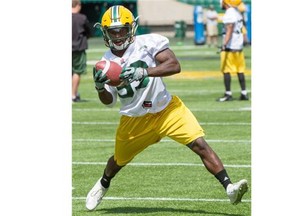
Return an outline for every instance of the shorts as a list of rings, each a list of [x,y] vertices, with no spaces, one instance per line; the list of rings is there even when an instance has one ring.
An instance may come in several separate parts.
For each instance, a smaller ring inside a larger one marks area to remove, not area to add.
[[[76,51],[72,52],[72,74],[75,73],[80,74],[78,75],[86,73],[86,66],[87,68],[86,61],[87,59],[85,50],[83,51]]]
[[[234,52],[228,51],[222,51],[220,55],[221,61],[221,72],[235,74],[241,72],[239,73],[244,73],[246,68],[245,63],[244,55],[243,51]]]
[[[218,36],[218,29],[217,25],[207,25],[207,36]]]
[[[114,159],[119,166],[123,166],[130,162],[135,156],[149,146],[158,142],[164,137],[166,136],[184,145],[187,145],[196,139],[205,135],[203,130],[196,119],[193,114],[177,96],[173,96],[171,101],[165,109],[157,113],[149,113],[143,116],[137,117],[122,116],[116,134],[116,142],[115,146]]]

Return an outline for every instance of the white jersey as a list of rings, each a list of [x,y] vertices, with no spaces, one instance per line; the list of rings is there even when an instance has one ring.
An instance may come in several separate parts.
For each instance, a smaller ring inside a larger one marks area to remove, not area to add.
[[[233,50],[242,50],[243,48],[243,36],[242,32],[243,22],[243,18],[241,14],[236,8],[232,7],[231,7],[227,9],[223,17],[223,23],[226,24],[233,23],[234,25],[232,36],[226,47]],[[224,40],[225,35],[225,31],[223,37]]]
[[[121,87],[114,87],[105,85],[105,87],[113,96],[113,103],[107,106],[111,107],[114,106],[117,100],[117,95],[121,103],[120,114],[130,116],[141,116],[147,113],[157,113],[164,109],[169,103],[171,99],[171,96],[167,90],[165,85],[161,77],[146,77],[142,82],[134,81],[128,85]],[[112,60],[120,64],[122,68],[131,66],[136,67],[141,67],[145,68],[150,67],[155,67],[157,64],[154,57],[161,51],[167,49],[169,45],[169,41],[167,38],[157,34],[148,34],[144,35],[135,36],[135,41],[131,44],[129,46],[122,57],[115,56],[110,50],[105,53],[102,59]]]

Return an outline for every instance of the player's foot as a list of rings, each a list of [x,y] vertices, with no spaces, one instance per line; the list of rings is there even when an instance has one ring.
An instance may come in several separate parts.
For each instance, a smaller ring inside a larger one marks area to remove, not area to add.
[[[224,96],[217,99],[218,102],[230,101],[234,100],[233,99],[232,95],[224,94]]]
[[[78,92],[77,95],[74,97],[72,97],[72,102],[80,102],[81,100],[80,95]]]
[[[78,92],[77,95],[73,97],[72,98],[72,102],[80,102],[81,101],[80,96],[80,95]]]
[[[86,208],[90,210],[92,210],[96,208],[100,203],[102,199],[108,190],[108,188],[104,188],[100,182],[101,178],[96,182],[96,183],[92,189],[91,189],[86,198]]]
[[[242,94],[241,95],[239,99],[240,100],[249,100],[247,93],[246,95]]]
[[[80,99],[76,97],[77,98],[72,98],[72,102],[80,102]]]
[[[241,200],[243,196],[248,190],[248,185],[247,180],[243,179],[238,182],[233,184],[229,184],[227,187],[226,191],[231,203],[234,205],[238,205],[237,204],[242,201]]]

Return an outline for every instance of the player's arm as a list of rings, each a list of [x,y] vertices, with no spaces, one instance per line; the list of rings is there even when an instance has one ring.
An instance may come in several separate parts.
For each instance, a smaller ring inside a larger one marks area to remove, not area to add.
[[[103,91],[100,91],[96,89],[98,93],[100,101],[104,104],[107,105],[111,104],[113,102],[113,98],[111,93],[109,92],[104,88]]]
[[[180,73],[181,69],[180,64],[175,55],[173,51],[168,48],[160,52],[155,56],[157,64],[157,66],[155,67],[151,67],[147,68],[147,70],[148,76],[153,77],[159,77],[170,76],[174,74]]]
[[[105,89],[105,84],[109,82],[109,81],[104,73],[100,70],[96,71],[95,66],[93,69],[93,77],[95,85],[95,89],[97,90],[99,97],[100,100],[103,104],[108,105],[112,103],[113,101],[113,97],[111,93]]]
[[[136,80],[136,81],[140,81],[144,79],[144,78],[148,76],[153,77],[159,77],[170,76],[174,74],[178,73],[182,70],[181,69],[180,65],[173,51],[168,48],[156,54],[155,58],[158,66],[154,67],[143,68],[139,67],[131,67],[123,68],[122,72],[119,77],[120,77],[120,79],[127,83],[130,83]]]
[[[223,48],[225,48],[230,40],[231,39],[234,27],[234,24],[232,23],[227,23],[229,24],[225,24],[225,36],[223,42]]]

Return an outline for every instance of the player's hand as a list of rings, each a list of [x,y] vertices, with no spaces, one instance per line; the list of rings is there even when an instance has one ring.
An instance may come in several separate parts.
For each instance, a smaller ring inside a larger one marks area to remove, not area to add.
[[[110,82],[110,81],[105,74],[103,74],[102,70],[100,70],[96,71],[95,67],[93,67],[93,77],[96,89],[99,90],[104,90],[105,83],[106,84]]]
[[[133,67],[125,67],[127,68],[123,68],[121,73],[119,77],[120,77],[121,81],[122,80],[126,83],[130,83],[134,81],[141,81],[146,77],[148,76],[147,70],[144,68],[137,67],[139,68]]]
[[[223,46],[218,47],[217,53],[219,54],[220,53],[226,50],[226,46],[223,45]]]

